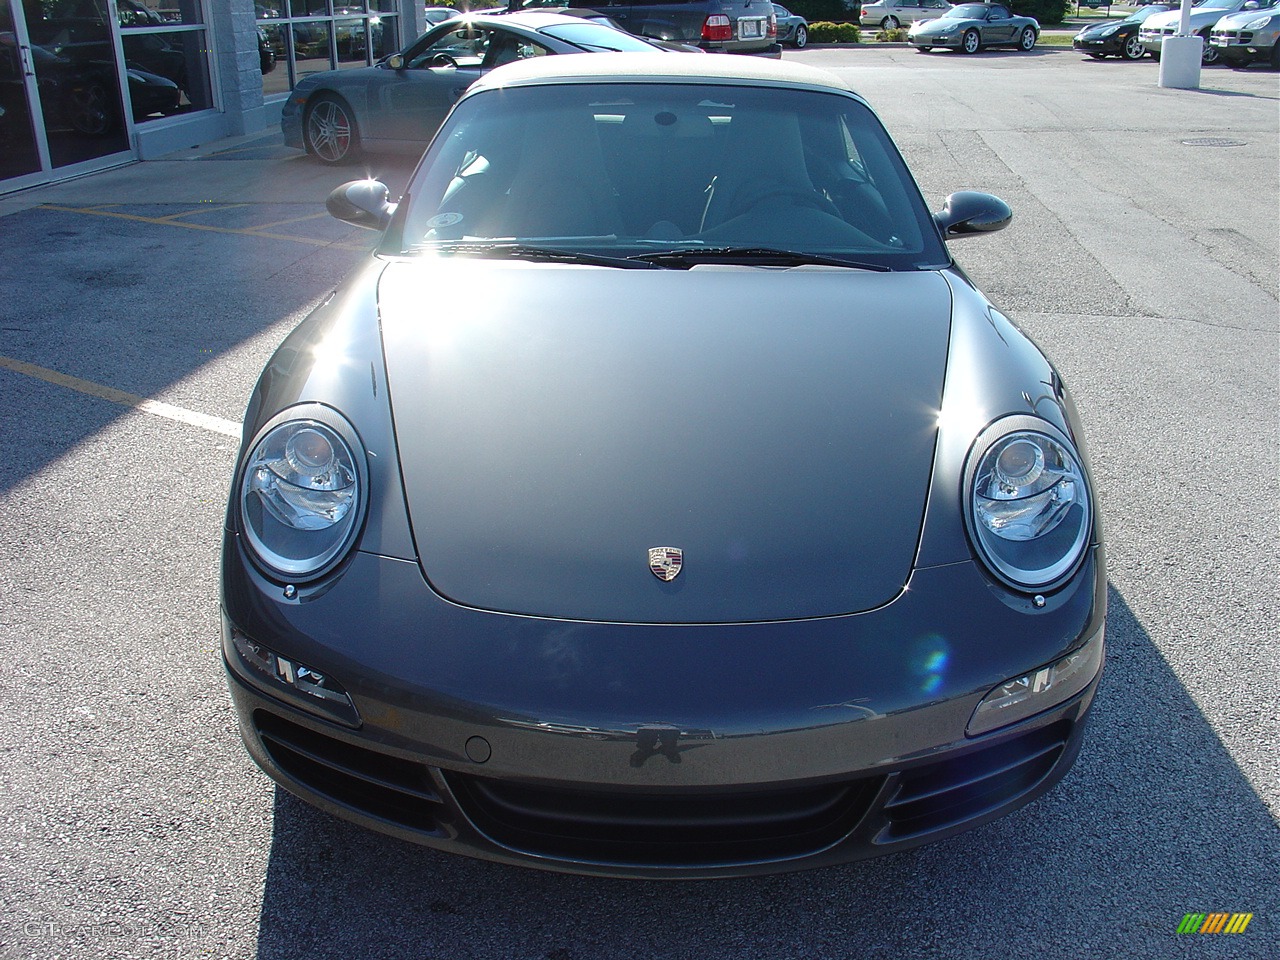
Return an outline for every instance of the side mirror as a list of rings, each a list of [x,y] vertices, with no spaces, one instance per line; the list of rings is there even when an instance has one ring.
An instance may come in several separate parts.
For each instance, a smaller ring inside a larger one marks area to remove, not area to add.
[[[389,224],[397,206],[389,201],[389,191],[385,184],[373,179],[346,182],[332,191],[326,201],[326,208],[331,215],[340,220],[372,230],[385,230]]]
[[[946,200],[942,211],[934,214],[934,219],[945,240],[997,231],[1006,227],[1012,220],[1012,211],[1005,202],[989,194],[970,191],[960,191],[951,194]]]
[[[393,70],[398,71],[405,69],[406,64],[404,56],[398,53],[390,56],[385,62],[387,67]]]

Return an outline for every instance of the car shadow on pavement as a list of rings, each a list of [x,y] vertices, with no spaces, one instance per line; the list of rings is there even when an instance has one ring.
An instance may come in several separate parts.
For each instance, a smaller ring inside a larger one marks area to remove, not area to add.
[[[276,789],[273,837],[259,922],[258,956],[264,960],[346,958],[605,960],[609,958],[711,958],[990,957],[1016,949],[1019,956],[1164,957],[1183,954],[1188,938],[1176,934],[1185,914],[1221,911],[1256,915],[1245,935],[1220,937],[1202,948],[1229,946],[1232,958],[1272,958],[1280,910],[1273,868],[1280,860],[1280,830],[1244,775],[1119,593],[1110,590],[1107,668],[1081,756],[1070,775],[1049,794],[1009,817],[944,842],[896,855],[815,871],[736,880],[630,881],[558,875],[448,855],[380,835],[331,817]]]

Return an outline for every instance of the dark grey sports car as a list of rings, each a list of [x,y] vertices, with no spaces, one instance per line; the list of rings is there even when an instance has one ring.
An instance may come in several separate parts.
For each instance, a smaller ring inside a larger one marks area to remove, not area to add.
[[[281,125],[285,143],[332,165],[351,161],[367,151],[420,151],[433,135],[449,109],[467,87],[490,69],[516,60],[556,54],[592,52],[653,52],[654,44],[607,25],[557,13],[534,11],[506,15],[476,14],[450,19],[432,28],[406,48],[371,67],[320,72],[301,78],[282,108]]]
[[[1015,15],[1004,3],[964,3],[952,7],[935,19],[918,21],[912,25],[908,33],[908,42],[914,45],[922,52],[927,52],[935,47],[954,48],[968,54],[974,54],[985,48],[996,47],[1012,47],[1028,53],[1034,48],[1040,34],[1039,23],[1033,18]]]
[[[1103,661],[1105,566],[1084,441],[1068,390],[1050,362],[955,266],[944,241],[1003,228],[1010,209],[988,194],[955,193],[932,215],[877,116],[840,78],[792,63],[739,58],[609,54],[528,61],[497,70],[468,89],[440,130],[397,204],[375,180],[344,184],[328,201],[340,219],[384,230],[375,255],[287,338],[265,370],[249,404],[226,523],[222,568],[223,656],[244,739],[255,760],[281,785],[324,810],[409,840],[509,863],[585,873],[682,877],[759,873],[827,864],[912,847],[997,818],[1048,790],[1074,762]]]

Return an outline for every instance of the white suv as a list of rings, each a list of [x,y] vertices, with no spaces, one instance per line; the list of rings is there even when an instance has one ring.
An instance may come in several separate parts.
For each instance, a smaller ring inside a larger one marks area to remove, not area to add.
[[[1193,5],[1190,14],[1191,32],[1204,38],[1201,63],[1205,65],[1216,63],[1219,58],[1220,50],[1209,43],[1211,29],[1223,16],[1243,10],[1252,10],[1264,5],[1256,0],[1200,0]],[[1155,59],[1159,59],[1164,39],[1177,33],[1180,27],[1181,10],[1172,10],[1166,13],[1151,16],[1141,25],[1140,38],[1144,47]]]
[[[1280,0],[1265,9],[1247,10],[1222,18],[1212,29],[1209,42],[1232,68],[1242,68],[1253,62],[1269,62],[1273,69],[1280,70]]]

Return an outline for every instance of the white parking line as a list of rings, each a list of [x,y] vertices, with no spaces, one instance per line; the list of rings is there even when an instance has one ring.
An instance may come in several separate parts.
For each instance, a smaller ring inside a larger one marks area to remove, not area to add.
[[[241,424],[124,392],[113,388],[8,357],[0,356],[0,367],[21,374],[160,417],[199,428],[214,433],[238,439],[241,435]]]

